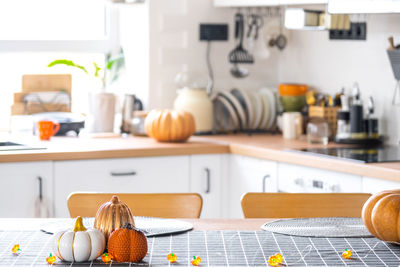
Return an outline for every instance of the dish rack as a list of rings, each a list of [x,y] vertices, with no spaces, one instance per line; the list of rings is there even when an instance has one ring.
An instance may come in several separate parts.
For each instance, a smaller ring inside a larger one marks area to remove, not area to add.
[[[337,107],[333,107],[317,106],[309,106],[309,117],[315,117],[324,118],[329,124],[332,130],[332,132],[334,136],[336,135],[337,127],[337,111],[341,108]]]
[[[387,52],[392,68],[394,76],[396,80],[396,83],[393,96],[392,103],[394,105],[400,105],[400,49],[395,49],[397,50],[387,50]]]

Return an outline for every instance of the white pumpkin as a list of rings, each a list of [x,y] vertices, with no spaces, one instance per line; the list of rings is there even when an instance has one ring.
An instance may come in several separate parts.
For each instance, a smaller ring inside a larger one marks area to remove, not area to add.
[[[95,259],[100,256],[103,252],[105,248],[105,237],[99,230],[95,229],[90,229],[88,230],[83,226],[82,219],[79,215],[76,220],[74,229],[72,230],[64,231],[54,234],[53,245],[53,250],[55,255],[60,259],[64,261],[77,262],[90,261]]]

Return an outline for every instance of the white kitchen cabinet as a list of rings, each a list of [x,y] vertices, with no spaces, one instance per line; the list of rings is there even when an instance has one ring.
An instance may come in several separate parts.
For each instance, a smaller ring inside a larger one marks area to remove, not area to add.
[[[391,181],[380,179],[368,177],[363,177],[362,180],[362,192],[365,193],[376,193],[385,190],[400,189],[400,183],[398,182]]]
[[[333,14],[337,13],[342,14],[358,14],[381,13],[400,13],[400,0],[329,0],[328,8],[328,12]]]
[[[329,0],[214,0],[214,5],[217,7],[242,7],[263,6],[270,6],[291,5],[298,5],[319,4],[327,4]]]
[[[354,175],[331,171],[284,163],[279,163],[278,172],[278,188],[279,192],[302,193],[342,193],[361,192],[362,188],[362,180],[361,176]]]
[[[7,217],[11,218],[24,217],[50,217],[54,214],[53,197],[53,176],[52,162],[48,161],[44,162],[3,163],[0,164],[0,188],[2,188],[2,193],[0,196],[0,205],[1,213],[0,217]],[[37,214],[35,211],[39,204],[42,206],[41,213]],[[42,195],[42,202],[39,201],[40,195]]]
[[[277,164],[276,162],[259,159],[236,155],[231,155],[229,163],[229,171],[226,180],[226,184],[223,185],[224,190],[227,190],[227,196],[228,202],[226,207],[229,211],[227,216],[231,218],[242,218],[243,216],[241,205],[241,198],[244,193],[249,192],[277,192]]]
[[[78,191],[94,192],[137,193],[162,193],[189,192],[189,156],[169,156],[167,157],[156,157],[113,159],[86,160],[72,161],[60,161],[54,163],[55,183],[55,197],[56,217],[69,217],[69,213],[67,207],[67,198],[70,193]]]
[[[226,160],[226,155],[214,154],[216,155],[194,155],[190,157],[190,192],[196,192],[202,195],[203,203],[201,218],[221,218],[222,214],[221,212],[222,200],[221,196],[222,194],[222,181],[223,173],[222,168],[223,164],[223,160]]]

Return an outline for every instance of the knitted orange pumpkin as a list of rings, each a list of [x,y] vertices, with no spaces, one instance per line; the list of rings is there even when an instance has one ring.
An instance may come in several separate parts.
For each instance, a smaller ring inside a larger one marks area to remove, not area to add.
[[[145,120],[145,130],[148,135],[153,138],[160,142],[183,142],[187,140],[195,131],[195,121],[193,116],[190,112],[182,111],[171,110],[165,109],[167,110],[152,110],[147,116]]]
[[[114,260],[118,262],[139,262],[146,256],[148,248],[147,243],[147,239],[144,233],[133,227],[130,223],[126,223],[123,227],[116,230],[110,235],[108,242],[108,252],[112,255]]]
[[[110,235],[114,230],[119,228],[123,226],[128,222],[134,226],[134,219],[132,214],[128,206],[124,203],[120,201],[115,194],[110,201],[105,203],[100,206],[96,214],[94,225],[94,229],[95,228],[101,231],[104,235],[107,241]]]

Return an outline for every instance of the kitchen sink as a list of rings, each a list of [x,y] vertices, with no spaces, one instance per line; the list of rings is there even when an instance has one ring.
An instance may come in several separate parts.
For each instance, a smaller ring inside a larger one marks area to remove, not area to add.
[[[31,150],[42,149],[46,149],[42,147],[33,147],[22,144],[17,143],[8,141],[3,141],[5,142],[0,142],[0,151],[5,151],[22,150]]]

